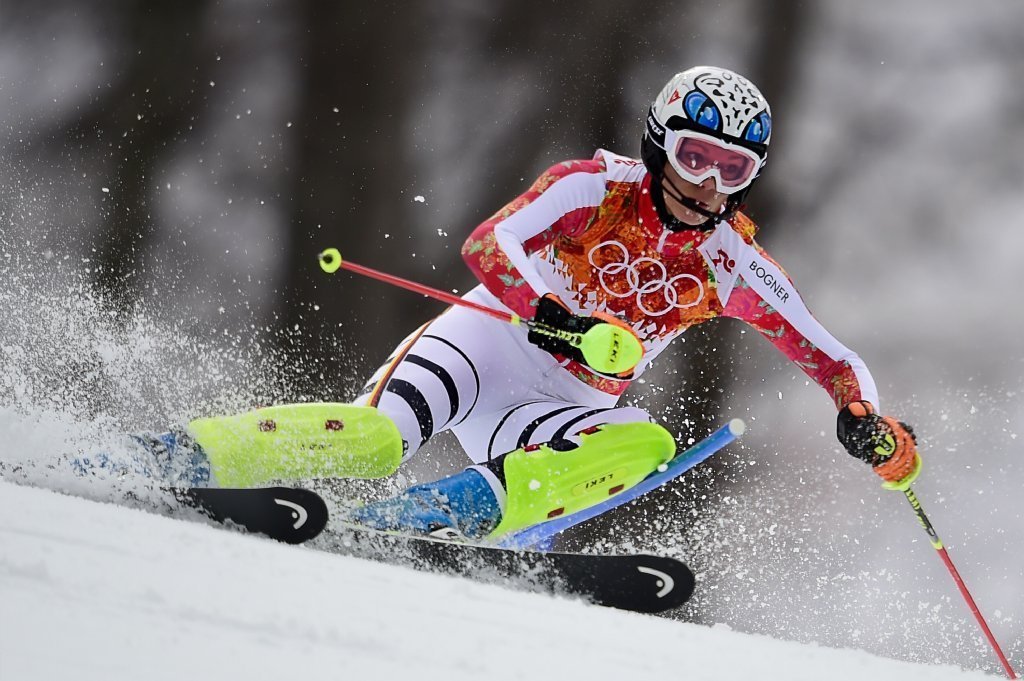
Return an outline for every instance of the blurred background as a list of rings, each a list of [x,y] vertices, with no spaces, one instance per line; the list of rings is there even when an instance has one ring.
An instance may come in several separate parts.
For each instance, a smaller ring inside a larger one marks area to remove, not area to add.
[[[918,493],[1010,657],[1024,668],[1024,586],[1021,433],[1024,428],[1024,318],[1016,298],[1024,233],[1024,4],[1010,0],[940,3],[924,0],[562,2],[193,0],[174,2],[1,0],[0,13],[0,449],[7,460],[38,456],[115,431],[159,428],[197,416],[286,400],[349,400],[399,339],[443,308],[418,296],[344,274],[325,277],[314,256],[330,245],[354,261],[460,293],[475,285],[458,252],[470,231],[560,159],[589,158],[597,147],[637,156],[646,108],[665,81],[688,65],[716,64],[747,74],[770,99],[775,123],[769,165],[749,200],[748,212],[762,226],[758,238],[791,274],[818,319],[871,366],[887,411],[915,425],[927,462]],[[681,554],[698,570],[701,587],[682,619],[921,661],[940,661],[997,672],[998,667],[902,496],[882,492],[875,477],[836,444],[832,402],[795,367],[739,322],[720,320],[691,331],[626,396],[650,411],[685,443],[735,415],[748,421],[744,442],[641,506],[578,531],[564,543],[572,548],[661,550]],[[437,477],[466,463],[453,438],[442,437],[405,469],[400,482]]]

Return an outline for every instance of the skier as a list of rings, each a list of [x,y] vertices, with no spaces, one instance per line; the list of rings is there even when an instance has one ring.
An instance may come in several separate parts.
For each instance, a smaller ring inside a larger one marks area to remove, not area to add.
[[[494,530],[506,515],[510,495],[528,495],[530,482],[559,486],[563,498],[547,503],[556,511],[571,501],[573,487],[587,476],[572,474],[573,466],[590,457],[609,459],[608,470],[640,458],[647,473],[674,453],[673,439],[640,408],[615,405],[622,392],[669,343],[689,327],[720,315],[742,319],[762,334],[828,392],[839,410],[838,438],[851,454],[868,462],[885,481],[900,482],[921,470],[913,434],[904,423],[879,415],[875,383],[861,358],[834,339],[808,312],[787,274],[753,239],[757,226],[738,210],[766,163],[772,124],[769,106],[757,88],[742,76],[723,68],[695,67],[674,76],[655,99],[648,113],[639,161],[599,149],[590,161],[568,161],[551,167],[524,193],[478,227],[464,244],[462,255],[481,283],[465,298],[577,333],[600,323],[626,323],[644,344],[645,357],[629,376],[606,376],[588,368],[579,350],[566,342],[535,333],[529,335],[465,309],[453,308],[403,341],[390,362],[375,373],[357,402],[384,411],[398,426],[409,457],[439,430],[453,429],[475,464],[459,474],[410,488],[395,498],[363,507],[353,514],[354,521],[379,528],[427,533],[445,527],[474,538]],[[530,474],[524,477],[515,462],[531,454]],[[514,518],[513,525],[538,523],[547,516]],[[611,434],[617,427],[627,433],[625,449]]]
[[[508,532],[584,508],[638,482],[675,454],[674,439],[641,408],[616,405],[620,395],[672,341],[690,327],[719,316],[739,318],[755,329],[829,393],[838,410],[838,438],[850,454],[867,462],[889,484],[907,484],[920,473],[921,462],[911,428],[894,418],[880,415],[876,385],[862,359],[831,336],[808,311],[790,278],[754,239],[757,226],[739,209],[765,165],[772,129],[771,109],[758,89],[744,77],[723,68],[699,66],[673,76],[648,110],[639,160],[599,149],[591,160],[566,161],[550,168],[525,192],[476,228],[461,249],[465,261],[481,283],[463,298],[576,334],[606,323],[630,330],[641,342],[645,355],[630,373],[613,375],[592,370],[579,348],[564,340],[501,323],[470,309],[453,307],[406,338],[366,385],[361,396],[341,411],[351,442],[366,442],[365,460],[392,461],[374,474],[389,473],[441,430],[453,430],[474,464],[461,472],[351,511],[350,521],[376,528],[423,534],[457,534],[471,539]],[[193,423],[196,438],[212,464],[215,481],[200,467],[199,484],[260,482],[260,476],[235,474],[261,456],[215,436],[204,420]],[[172,436],[152,439],[166,462],[177,445],[192,461],[198,448]],[[329,476],[352,472],[352,462],[326,465]],[[274,462],[279,475],[286,478],[287,465]]]

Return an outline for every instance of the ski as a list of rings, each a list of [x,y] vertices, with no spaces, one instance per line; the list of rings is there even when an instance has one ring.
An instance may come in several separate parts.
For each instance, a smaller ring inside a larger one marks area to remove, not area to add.
[[[312,491],[300,488],[271,487],[265,488],[175,488],[168,490],[180,505],[196,509],[216,522],[224,524],[231,523],[242,527],[251,532],[263,534],[275,540],[290,544],[303,543],[319,535],[326,526],[329,516],[327,505],[319,495]]]
[[[388,533],[344,523],[338,532],[330,535],[335,550],[383,562],[410,566],[420,570],[465,576],[483,581],[503,583],[528,589],[576,595],[603,606],[643,613],[658,613],[680,606],[690,598],[695,586],[695,576],[683,562],[672,558],[647,555],[606,555],[518,550],[434,538]]]

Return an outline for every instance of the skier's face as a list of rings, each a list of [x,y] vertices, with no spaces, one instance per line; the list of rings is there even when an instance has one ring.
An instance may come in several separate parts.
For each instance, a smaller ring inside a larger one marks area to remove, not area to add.
[[[696,201],[709,211],[717,214],[721,211],[729,196],[718,192],[713,176],[708,178],[698,185],[682,179],[670,164],[665,163],[664,173],[666,177],[677,189],[682,195]],[[707,218],[687,208],[673,198],[670,192],[664,192],[666,206],[675,218],[687,225],[696,226],[706,222]]]

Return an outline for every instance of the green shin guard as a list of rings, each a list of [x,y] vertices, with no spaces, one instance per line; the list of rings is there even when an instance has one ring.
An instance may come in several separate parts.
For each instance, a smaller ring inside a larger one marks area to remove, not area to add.
[[[676,448],[675,440],[664,428],[654,423],[607,424],[582,432],[580,447],[566,451],[557,451],[546,445],[519,449],[506,456],[504,463],[507,492],[507,504],[501,523],[489,537],[495,538],[561,515],[568,515],[591,506],[638,483],[674,456]]]
[[[378,478],[392,474],[401,462],[403,445],[398,429],[390,419],[375,408],[336,403],[312,403],[269,407],[231,416],[196,419],[189,424],[189,430],[207,455],[218,484],[227,487],[252,487],[274,480],[298,480],[316,478]]]

